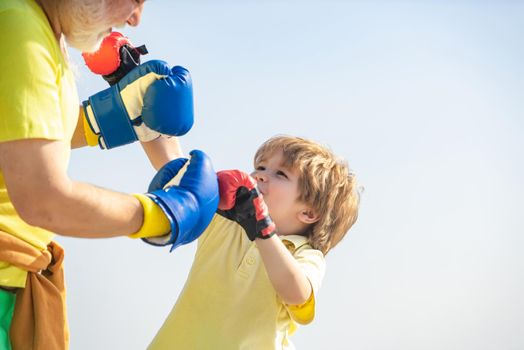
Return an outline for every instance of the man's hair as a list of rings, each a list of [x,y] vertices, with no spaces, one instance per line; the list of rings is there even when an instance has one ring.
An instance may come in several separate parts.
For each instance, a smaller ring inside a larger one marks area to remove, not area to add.
[[[283,157],[283,167],[297,171],[299,175],[298,181],[299,201],[308,205],[318,214],[320,219],[309,227],[307,233],[310,245],[326,254],[339,243],[357,219],[360,197],[360,192],[357,186],[355,174],[350,171],[346,161],[338,158],[327,148],[315,142],[302,138],[284,135],[280,135],[269,139],[260,146],[255,155],[254,161],[256,165],[271,156],[277,151],[282,151]]]

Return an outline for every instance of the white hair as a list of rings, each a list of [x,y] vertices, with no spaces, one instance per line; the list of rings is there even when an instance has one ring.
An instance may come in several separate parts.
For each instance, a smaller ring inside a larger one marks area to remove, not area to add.
[[[61,21],[63,34],[68,45],[83,52],[89,52],[96,51],[104,37],[107,35],[110,29],[111,23],[108,23],[107,13],[110,9],[108,8],[111,0],[61,0],[59,7],[59,13]]]

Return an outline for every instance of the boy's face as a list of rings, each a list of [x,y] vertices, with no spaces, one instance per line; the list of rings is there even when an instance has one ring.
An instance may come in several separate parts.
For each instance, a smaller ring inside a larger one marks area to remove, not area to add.
[[[298,184],[298,179],[299,175],[297,171],[283,167],[283,156],[282,151],[276,151],[266,159],[255,165],[255,171],[251,174],[257,182],[258,187],[263,196],[264,200],[268,207],[269,213],[275,224],[280,235],[299,234],[304,232],[309,222],[304,219],[304,215],[310,210],[307,206],[297,200],[299,195]]]

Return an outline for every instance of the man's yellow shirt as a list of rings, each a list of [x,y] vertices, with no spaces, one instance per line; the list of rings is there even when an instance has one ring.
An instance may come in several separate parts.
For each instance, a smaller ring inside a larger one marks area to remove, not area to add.
[[[0,57],[0,142],[27,139],[70,140],[73,134],[78,119],[79,101],[73,74],[43,11],[33,0],[1,0],[0,5],[0,43],[2,43],[2,53]],[[0,230],[11,234],[43,250],[52,239],[54,233],[26,224],[17,214],[10,200],[3,175],[0,168]],[[4,262],[0,262],[0,285],[16,287],[25,287],[26,272]]]

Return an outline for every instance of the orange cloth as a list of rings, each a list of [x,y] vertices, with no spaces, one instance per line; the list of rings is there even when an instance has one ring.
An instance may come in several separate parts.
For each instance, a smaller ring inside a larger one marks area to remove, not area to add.
[[[0,261],[4,261],[28,271],[28,275],[25,288],[21,288],[17,291],[15,307],[10,332],[10,337],[13,350],[64,350],[69,348],[69,332],[67,323],[65,295],[64,272],[62,265],[64,257],[64,250],[60,245],[54,242],[49,243],[47,250],[41,251],[29,244],[7,233],[0,231]]]

